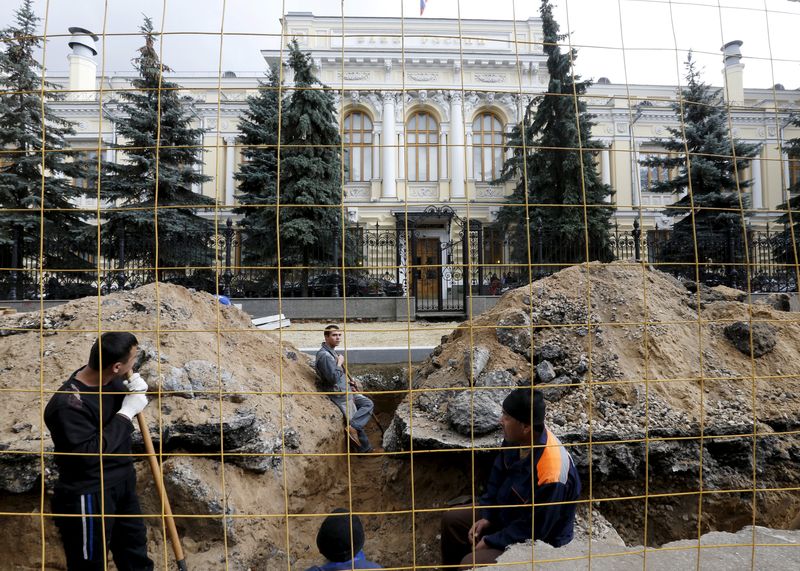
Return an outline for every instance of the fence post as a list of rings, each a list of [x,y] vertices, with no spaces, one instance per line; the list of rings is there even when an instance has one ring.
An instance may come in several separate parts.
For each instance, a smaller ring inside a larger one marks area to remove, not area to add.
[[[125,237],[124,224],[120,228],[118,242],[118,263],[117,268],[119,271],[117,277],[117,282],[120,290],[123,290],[127,279],[125,272],[126,257],[125,248]]]
[[[12,238],[11,264],[12,270],[10,276],[10,283],[9,300],[18,300],[18,275],[17,268],[21,265],[19,262],[19,242],[18,238],[19,232],[19,228],[15,228]]]
[[[536,278],[544,277],[543,276],[545,272],[542,265],[543,261],[543,222],[540,215],[536,219],[537,248],[537,273]]]
[[[729,288],[730,287],[736,288],[737,276],[737,271],[735,265],[735,250],[733,241],[734,237],[733,226],[733,221],[729,220],[726,226],[726,237],[727,241],[726,248],[727,275]]]
[[[340,297],[341,294],[339,284],[339,275],[338,254],[340,233],[338,227],[338,219],[336,224],[334,224],[333,231],[332,248],[333,246],[332,259],[332,263],[331,265],[334,278],[332,282],[332,286],[331,297]],[[324,285],[323,287],[323,293],[324,291]]]
[[[232,219],[229,217],[226,222],[225,237],[225,271],[223,276],[224,284],[223,294],[227,297],[231,297],[231,291],[230,287],[232,279],[231,262],[231,249],[234,232]]]
[[[632,236],[634,240],[634,254],[635,262],[637,263],[641,262],[641,242],[640,244],[641,231],[640,224],[638,220],[634,220],[633,225]]]

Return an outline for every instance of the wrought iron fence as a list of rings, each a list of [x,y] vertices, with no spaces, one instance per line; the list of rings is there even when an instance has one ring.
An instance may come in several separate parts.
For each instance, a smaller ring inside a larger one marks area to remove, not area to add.
[[[352,225],[339,232],[321,228],[317,247],[308,255],[314,264],[305,267],[295,260],[281,260],[272,252],[249,252],[241,231],[229,219],[223,230],[203,241],[162,243],[161,247],[180,252],[185,264],[156,267],[151,257],[131,255],[131,248],[120,247],[114,252],[76,249],[74,245],[45,242],[43,262],[35,255],[26,255],[14,265],[9,251],[0,251],[0,299],[69,299],[131,289],[157,280],[205,291],[239,297],[403,296],[409,294],[424,300],[418,310],[459,310],[468,291],[476,295],[497,295],[578,262],[601,258],[595,246],[578,240],[568,243],[548,239],[548,230],[538,225],[531,234],[530,262],[508,263],[509,245],[490,227],[470,222],[468,238],[463,227],[454,227],[450,239],[427,243],[420,229],[359,225]],[[610,260],[643,260],[658,269],[688,280],[746,289],[756,292],[797,292],[795,265],[781,262],[776,252],[793,250],[784,232],[771,230],[742,232],[731,229],[719,233],[696,236],[697,263],[675,261],[676,236],[673,231],[655,228],[642,233],[636,223],[630,232],[615,226],[607,241]],[[56,260],[70,259],[69,269],[61,269]],[[690,243],[680,242],[681,247],[695,249],[695,237]],[[190,260],[205,260],[201,265]]]

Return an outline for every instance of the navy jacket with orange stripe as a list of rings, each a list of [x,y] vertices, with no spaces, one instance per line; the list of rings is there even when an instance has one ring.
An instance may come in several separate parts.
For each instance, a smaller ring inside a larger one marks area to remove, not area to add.
[[[530,539],[533,530],[533,540],[542,540],[558,548],[572,541],[576,504],[550,505],[538,505],[577,500],[581,490],[580,480],[572,458],[556,437],[548,429],[535,440],[532,462],[530,456],[520,460],[520,449],[501,450],[494,463],[485,494],[478,501],[482,507],[481,516],[491,522],[490,533],[482,538],[489,547],[503,550],[509,545]],[[535,504],[532,523],[531,497],[532,492]],[[491,506],[515,506],[511,507],[495,507]]]

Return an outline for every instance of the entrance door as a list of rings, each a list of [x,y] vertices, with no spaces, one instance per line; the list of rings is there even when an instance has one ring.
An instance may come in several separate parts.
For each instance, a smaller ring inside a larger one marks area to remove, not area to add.
[[[441,241],[437,238],[418,238],[416,242],[416,249],[414,263],[415,268],[416,286],[415,291],[418,309],[426,310],[438,310],[440,305],[441,269]]]

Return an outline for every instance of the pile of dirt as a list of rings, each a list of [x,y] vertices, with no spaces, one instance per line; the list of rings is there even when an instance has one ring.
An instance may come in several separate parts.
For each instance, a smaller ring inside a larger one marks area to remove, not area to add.
[[[662,543],[676,538],[696,536],[699,492],[702,488],[702,529],[736,530],[752,521],[766,526],[784,526],[800,508],[800,496],[786,491],[760,494],[731,492],[756,488],[795,488],[800,482],[800,442],[794,433],[800,426],[800,324],[796,315],[775,308],[788,306],[782,298],[748,305],[746,293],[728,288],[708,288],[680,282],[667,274],[621,263],[584,265],[576,266],[505,294],[492,309],[462,324],[440,344],[413,377],[414,394],[401,403],[383,444],[391,450],[460,448],[499,446],[502,436],[495,423],[504,397],[513,386],[535,384],[543,389],[548,400],[547,424],[571,449],[588,492],[590,480],[594,498],[618,500],[605,502],[601,510],[629,543]],[[687,495],[640,499],[646,493],[657,495],[679,492]],[[648,538],[641,537],[647,511]]]
[[[341,414],[325,395],[315,394],[315,374],[306,357],[290,344],[280,344],[275,334],[253,328],[248,314],[218,303],[213,296],[161,283],[103,297],[78,300],[43,312],[0,317],[0,511],[18,515],[0,517],[0,526],[17,531],[0,539],[6,567],[42,569],[41,525],[46,544],[44,568],[64,568],[63,554],[49,513],[56,468],[52,460],[52,442],[42,421],[43,406],[71,373],[85,363],[98,329],[134,331],[140,342],[140,369],[152,391],[160,391],[146,411],[156,448],[164,451],[163,473],[191,568],[198,569],[247,568],[287,569],[287,558],[300,569],[319,561],[314,540],[322,515],[351,502],[359,511],[392,512],[398,515],[365,517],[367,536],[386,538],[371,554],[385,561],[409,561],[411,556],[410,473],[403,457],[348,457]],[[136,462],[140,495],[147,518],[150,553],[164,562],[171,559],[162,542],[161,508],[145,461]],[[439,501],[433,480],[443,476],[461,483],[465,475],[455,469],[442,471],[418,472],[418,502],[432,506]],[[139,430],[134,433],[134,452],[143,452]],[[45,491],[44,519],[39,505],[42,485]],[[417,539],[435,534],[430,524]],[[431,542],[429,560],[439,547]]]

